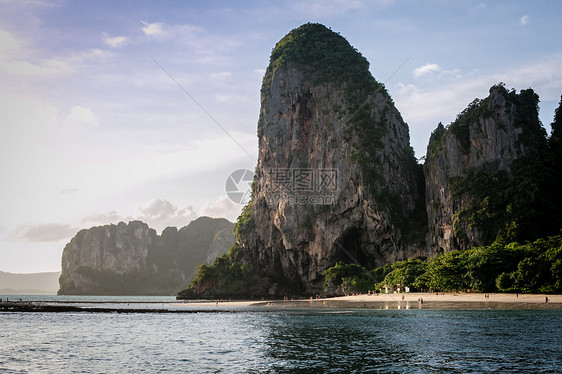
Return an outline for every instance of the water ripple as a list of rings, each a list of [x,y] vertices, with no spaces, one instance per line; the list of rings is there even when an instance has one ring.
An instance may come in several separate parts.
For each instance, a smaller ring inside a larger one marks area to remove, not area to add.
[[[0,313],[0,372],[19,373],[155,373],[159,372],[174,373],[196,372],[211,373],[403,373],[562,372],[562,312],[558,310],[546,311],[490,311],[382,310],[340,314],[334,313],[305,312],[301,313],[167,314],[11,313]]]

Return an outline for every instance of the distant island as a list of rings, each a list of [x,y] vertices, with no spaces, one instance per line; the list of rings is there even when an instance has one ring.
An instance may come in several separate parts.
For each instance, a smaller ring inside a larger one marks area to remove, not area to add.
[[[562,131],[562,105],[556,110],[550,137],[538,119],[539,96],[531,89],[508,90],[503,83],[492,85],[486,98],[476,99],[447,126],[439,123],[432,134],[422,164],[417,160],[409,143],[409,129],[385,87],[370,74],[368,61],[340,35],[322,25],[308,23],[291,31],[276,44],[262,82],[260,114],[258,124],[259,154],[250,202],[243,210],[235,225],[236,245],[210,265],[202,265],[190,286],[179,294],[179,298],[276,297],[342,294],[387,289],[537,292],[562,292]]]
[[[7,295],[51,295],[57,292],[59,284],[58,282],[61,272],[52,272],[30,273],[26,274],[12,273],[0,271],[0,294]]]
[[[199,264],[212,262],[215,258],[227,252],[234,242],[233,223],[221,218],[200,217],[182,228],[168,227],[159,235],[145,223],[137,221],[100,226],[82,230],[64,247],[62,258],[62,271],[58,293],[62,295],[76,294],[83,295],[174,295],[193,279],[196,268]]]

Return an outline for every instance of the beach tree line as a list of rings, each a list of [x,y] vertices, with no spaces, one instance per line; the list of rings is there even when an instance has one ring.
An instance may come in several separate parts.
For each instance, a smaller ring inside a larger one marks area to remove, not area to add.
[[[409,287],[411,291],[449,291],[494,292],[547,293],[562,293],[562,236],[558,235],[521,244],[516,242],[509,243],[497,241],[490,245],[463,251],[452,251],[430,258],[410,258],[372,269],[367,269],[356,264],[346,264],[339,262],[334,266],[324,271],[326,289],[340,288],[340,292],[349,294],[356,293],[365,293],[371,290],[384,290],[385,286],[395,289]]]

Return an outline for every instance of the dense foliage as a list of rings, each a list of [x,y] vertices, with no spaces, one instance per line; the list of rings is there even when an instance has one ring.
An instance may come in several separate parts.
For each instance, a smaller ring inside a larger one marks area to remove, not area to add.
[[[553,236],[530,243],[521,244],[517,243],[496,242],[489,246],[479,247],[464,251],[451,251],[430,259],[411,258],[371,270],[365,269],[359,265],[338,263],[324,272],[326,286],[341,287],[345,293],[366,292],[370,290],[379,290],[387,286],[394,287],[409,287],[414,290],[493,292],[522,292],[557,293],[562,292],[562,236]]]
[[[491,88],[500,92],[506,101],[506,110],[514,109],[515,113],[513,118],[515,127],[522,129],[523,133],[518,139],[528,150],[532,149],[536,152],[541,152],[546,147],[546,133],[539,120],[538,113],[538,109],[539,97],[531,88],[522,90],[518,93],[514,90],[508,91],[505,87],[505,83],[499,83]],[[489,97],[484,99],[474,99],[457,117],[447,128],[457,137],[465,154],[470,151],[470,128],[482,118],[495,118],[494,112],[497,108],[493,107]],[[502,122],[498,120],[497,126],[503,126]],[[438,131],[442,134],[442,128]],[[430,147],[432,142],[430,139]]]
[[[496,165],[488,164],[466,170],[462,175],[448,179],[452,199],[458,208],[453,218],[455,239],[460,248],[469,248],[471,244],[467,234],[470,230],[477,230],[482,233],[482,245],[491,245],[496,239],[521,242],[557,234],[562,226],[562,200],[559,192],[562,186],[560,180],[562,159],[557,159],[554,132],[549,142],[538,116],[538,95],[531,89],[525,89],[518,93],[514,90],[508,91],[501,83],[491,88],[501,94],[505,100],[505,112],[499,112],[499,107],[491,101],[491,96],[483,100],[475,99],[446,129],[441,123],[432,134],[428,146],[428,159],[433,160],[441,150],[444,137],[447,131],[453,134],[459,142],[464,153],[468,154],[471,150],[470,137],[472,132],[478,132],[479,126],[473,126],[487,118],[494,118],[498,127],[505,126],[501,119],[503,114],[507,114],[513,121],[514,128],[520,129],[516,145],[521,147],[521,156],[509,164],[509,169],[499,170]]]
[[[554,193],[556,198],[555,201],[555,206],[559,211],[562,210],[562,193],[558,192],[562,190],[562,96],[558,107],[555,112],[554,120],[551,124],[551,135],[548,142],[549,149],[551,153],[551,161],[550,159],[551,166],[554,171],[556,176],[555,180]],[[560,215],[553,217],[553,224],[558,227],[562,227],[562,215]]]
[[[252,210],[253,200],[251,200],[248,204],[244,206],[241,213],[236,222],[234,226],[234,234],[239,241],[245,233],[247,233],[253,229],[255,225],[251,214]]]
[[[339,85],[350,80],[367,83],[373,80],[368,70],[369,62],[340,35],[320,24],[308,23],[293,30],[278,42],[272,52],[269,65],[264,78],[264,87],[268,87],[276,71],[290,63],[294,67],[306,73],[312,83],[334,83]]]
[[[240,249],[236,243],[231,248],[228,253],[216,258],[214,262],[210,265],[204,264],[199,265],[197,269],[197,274],[195,278],[188,288],[192,290],[200,296],[205,297],[221,298],[225,297],[248,296],[251,292],[259,283],[259,279],[256,274],[252,265],[242,262]],[[211,290],[211,294],[200,294],[200,289]]]

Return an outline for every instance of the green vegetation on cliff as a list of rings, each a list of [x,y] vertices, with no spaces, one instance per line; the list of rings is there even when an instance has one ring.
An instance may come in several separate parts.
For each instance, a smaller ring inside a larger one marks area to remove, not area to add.
[[[180,298],[190,298],[191,294],[194,297],[218,298],[247,297],[255,293],[260,295],[259,284],[259,279],[252,265],[243,263],[241,251],[237,244],[234,244],[227,253],[217,258],[211,265],[203,264],[199,265],[197,269],[197,274],[186,290],[182,291],[179,295]]]
[[[508,136],[516,136],[515,147],[520,155],[510,162],[507,169],[500,169],[497,164],[487,162],[477,167],[465,168],[460,176],[448,178],[448,185],[455,208],[453,229],[457,243],[463,248],[470,247],[469,231],[475,230],[481,233],[481,245],[489,245],[498,239],[508,241],[526,241],[557,234],[561,228],[560,195],[553,149],[549,149],[546,133],[539,120],[538,113],[539,98],[532,89],[521,90],[519,94],[514,90],[508,91],[502,82],[489,90],[499,93],[505,101],[504,109],[492,95],[482,100],[476,99],[446,128],[440,123],[431,136],[427,152],[427,162],[439,164],[438,155],[456,157],[450,154],[454,150],[443,150],[443,144],[446,132],[451,132],[461,145],[461,151],[466,155],[472,152],[470,160],[482,157],[479,153],[481,149],[473,147],[471,143],[471,135],[478,142],[486,141],[497,142],[498,152],[505,152],[499,146],[500,139],[481,140],[480,123],[488,119],[494,120],[494,126],[505,129],[504,117],[508,119],[519,134],[508,134]],[[497,154],[498,160],[504,155]]]
[[[488,171],[484,169],[471,169],[461,177],[451,179],[451,189],[453,198],[468,197],[471,203],[459,212],[459,217],[470,226],[474,226],[483,231],[484,244],[489,244],[498,238],[509,241],[521,241],[532,240],[557,233],[561,227],[557,225],[560,214],[555,202],[557,193],[554,188],[555,176],[551,168],[547,167],[542,160],[531,157],[522,157],[511,163],[511,177],[504,171]]]
[[[320,24],[308,23],[293,30],[278,42],[272,52],[270,59],[270,63],[264,76],[263,87],[269,87],[275,73],[281,68],[287,67],[288,64],[304,72],[314,84],[329,83],[336,84],[338,88],[345,82],[353,81],[355,83],[367,84],[373,80],[369,72],[369,62],[354,48],[348,42],[345,38]]]
[[[327,286],[333,285],[343,289],[345,293],[366,292],[370,290],[378,290],[387,286],[394,287],[409,287],[413,290],[456,291],[489,292],[558,293],[562,292],[562,236],[554,236],[528,243],[520,244],[516,242],[509,243],[498,241],[489,246],[479,247],[464,251],[451,251],[427,260],[415,258],[399,261],[371,270],[365,269],[358,265],[339,263],[323,272]]]
[[[249,233],[255,226],[255,224],[251,214],[253,202],[252,199],[249,203],[244,206],[241,213],[236,222],[234,226],[234,233],[238,241],[242,239],[240,238],[245,234]]]
[[[527,149],[533,149],[539,153],[546,145],[546,133],[539,120],[538,113],[539,96],[531,89],[521,90],[519,94],[514,90],[508,91],[505,87],[505,83],[500,83],[491,87],[491,90],[496,90],[503,96],[506,101],[506,110],[515,109],[514,118],[514,127],[522,129],[523,133],[519,138],[520,143],[524,145]],[[484,99],[475,99],[457,116],[456,120],[447,127],[456,137],[461,145],[463,152],[467,154],[470,150],[470,128],[484,118],[492,118],[496,119],[494,112],[497,108],[492,106],[489,97]],[[429,147],[437,147],[432,142],[440,139],[437,135],[434,139],[430,139]],[[498,120],[497,126],[505,126],[502,122]],[[442,134],[441,129],[438,133]]]
[[[562,209],[562,190],[562,96],[557,109],[556,109],[553,122],[551,124],[551,135],[549,139],[548,144],[551,156],[549,163],[556,176],[555,180],[554,189],[556,198],[554,203],[556,208],[560,212]],[[562,214],[552,218],[554,219],[553,224],[558,227],[562,227]]]

